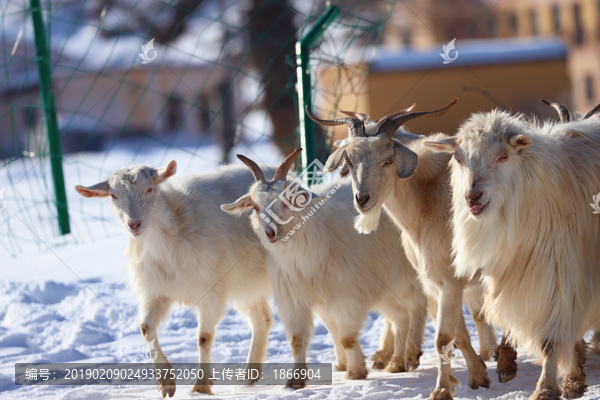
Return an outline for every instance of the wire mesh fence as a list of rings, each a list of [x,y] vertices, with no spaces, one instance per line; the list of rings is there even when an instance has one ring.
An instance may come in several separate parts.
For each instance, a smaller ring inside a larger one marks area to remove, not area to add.
[[[106,178],[113,169],[143,162],[157,167],[175,158],[181,172],[199,173],[235,160],[235,153],[249,154],[262,163],[275,163],[298,145],[298,114],[294,44],[328,6],[323,1],[204,0],[177,0],[170,2],[155,0],[101,0],[43,1],[41,8],[48,42],[52,87],[55,99],[72,234],[59,236],[47,136],[40,90],[30,1],[5,0],[0,3],[0,189],[4,199],[0,199],[0,252],[11,256],[44,248],[49,242],[70,245],[117,235],[119,228],[113,219],[109,202],[83,202],[71,188],[76,184],[91,184]],[[341,14],[311,49],[312,101],[321,112],[335,113],[340,97],[360,91],[383,28],[393,8],[393,1],[355,1],[340,2]],[[329,146],[327,132],[318,131],[316,140],[317,156],[326,157]],[[329,77],[326,86],[321,80],[325,72]]]

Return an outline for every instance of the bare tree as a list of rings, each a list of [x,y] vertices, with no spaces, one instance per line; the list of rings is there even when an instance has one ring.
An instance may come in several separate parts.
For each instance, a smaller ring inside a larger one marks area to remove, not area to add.
[[[295,75],[293,66],[286,65],[286,56],[294,53],[294,47],[297,29],[293,22],[293,10],[286,0],[271,1],[257,0],[252,0],[252,4],[247,13],[247,23],[246,28],[250,35],[250,52],[252,65],[261,75],[261,80],[264,87],[264,98],[263,105],[268,112],[273,125],[273,139],[285,155],[291,153],[297,145],[297,140],[294,136],[298,125],[295,102]]]

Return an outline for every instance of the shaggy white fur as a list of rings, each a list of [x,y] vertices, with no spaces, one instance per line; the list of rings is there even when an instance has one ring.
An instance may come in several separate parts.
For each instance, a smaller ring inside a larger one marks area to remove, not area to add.
[[[387,367],[388,371],[399,372],[418,365],[426,313],[427,301],[415,273],[398,243],[399,233],[391,221],[384,216],[377,232],[370,236],[359,235],[353,228],[353,221],[357,214],[351,206],[351,187],[347,179],[311,187],[311,194],[293,180],[285,179],[273,181],[260,180],[252,186],[248,194],[231,204],[222,205],[222,210],[232,213],[255,209],[250,218],[255,231],[268,252],[267,265],[274,287],[275,300],[292,346],[295,365],[300,369],[306,361],[306,353],[313,327],[312,311],[318,314],[326,324],[334,342],[338,368],[347,371],[346,377],[350,379],[365,379],[368,373],[358,338],[369,309],[380,310],[390,323],[394,341],[393,353]],[[298,389],[306,384],[302,379],[291,379],[287,385]],[[297,188],[287,204],[281,200],[280,193],[290,193],[289,188]],[[391,337],[384,332],[381,343],[389,342]],[[269,215],[268,220],[260,215]]]
[[[365,233],[378,231],[377,222],[386,218],[379,218],[378,210],[382,207],[401,230],[403,246],[410,261],[417,272],[427,294],[438,303],[436,326],[436,348],[439,354],[443,354],[443,349],[454,339],[465,357],[469,370],[469,385],[473,388],[488,387],[490,383],[482,357],[478,356],[472,348],[462,312],[462,302],[465,289],[469,287],[467,302],[475,318],[480,339],[481,356],[488,360],[497,345],[492,327],[486,323],[481,312],[483,292],[479,279],[455,278],[452,266],[450,215],[451,197],[447,164],[450,156],[429,151],[423,144],[424,138],[408,141],[405,145],[398,140],[380,135],[353,137],[331,155],[326,166],[330,170],[336,169],[344,161],[349,164],[353,188],[353,193],[349,195],[347,206],[351,207],[353,198],[368,198],[360,204],[357,199],[353,204],[361,216],[354,226],[360,232]],[[452,399],[455,381],[451,376],[450,366],[440,358],[437,386],[431,395],[431,399]],[[511,380],[516,372],[516,364],[508,366],[513,369],[498,369],[500,381]],[[446,135],[436,134],[435,139],[444,139]]]
[[[557,378],[557,365],[565,376],[562,388],[563,395],[572,397],[581,395],[587,387],[583,370],[584,356],[580,340],[588,328],[600,326],[600,297],[595,295],[600,289],[600,218],[593,214],[589,203],[600,188],[600,121],[596,118],[565,123],[541,122],[496,110],[491,112],[474,114],[461,127],[456,137],[427,144],[430,148],[455,154],[452,162],[453,212],[455,267],[458,276],[469,277],[482,273],[486,288],[485,316],[509,332],[511,339],[544,359],[544,367],[534,395],[535,399],[557,399],[560,395]]]
[[[76,190],[85,197],[110,197],[114,212],[130,237],[126,252],[132,287],[137,292],[140,302],[141,331],[147,343],[155,340],[155,348],[158,352],[156,363],[169,363],[158,342],[156,332],[160,324],[166,317],[173,302],[181,302],[196,309],[199,321],[198,342],[200,353],[199,362],[209,364],[211,347],[215,336],[216,326],[230,301],[249,320],[252,330],[252,341],[248,359],[248,363],[260,363],[264,361],[272,319],[267,297],[273,292],[266,269],[266,253],[247,222],[228,216],[219,209],[220,204],[234,200],[245,193],[254,180],[250,172],[243,166],[222,167],[208,174],[187,177],[173,183],[164,181],[176,172],[176,165],[173,160],[168,167],[159,170],[146,166],[126,167],[114,172],[107,180],[90,187],[77,186]],[[175,380],[165,379],[158,382],[163,395],[175,393]],[[202,380],[194,384],[193,391],[210,393],[210,381]]]

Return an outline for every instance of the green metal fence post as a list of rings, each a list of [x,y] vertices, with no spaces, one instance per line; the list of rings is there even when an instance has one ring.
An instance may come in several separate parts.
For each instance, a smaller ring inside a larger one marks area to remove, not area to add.
[[[59,229],[61,235],[70,233],[70,227],[62,164],[62,154],[53,91],[52,86],[50,64],[50,53],[41,12],[40,0],[30,0],[31,12],[35,38],[36,59],[39,73],[41,101],[43,106],[48,138],[52,173],[56,201]]]
[[[321,36],[332,21],[339,16],[340,12],[339,8],[335,6],[329,6],[304,36],[296,43],[297,83],[299,114],[299,122],[301,146],[304,150],[301,155],[301,162],[303,172],[308,167],[309,163],[316,159],[315,140],[315,127],[313,121],[308,118],[305,111],[306,105],[312,113],[311,82],[311,73],[309,61],[310,49]]]

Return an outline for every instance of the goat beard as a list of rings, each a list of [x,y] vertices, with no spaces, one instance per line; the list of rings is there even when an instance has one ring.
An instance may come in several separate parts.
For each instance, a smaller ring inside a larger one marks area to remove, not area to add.
[[[365,214],[360,214],[355,218],[354,222],[354,226],[357,231],[362,234],[369,234],[374,231],[378,228],[381,212],[381,206],[377,206]]]

